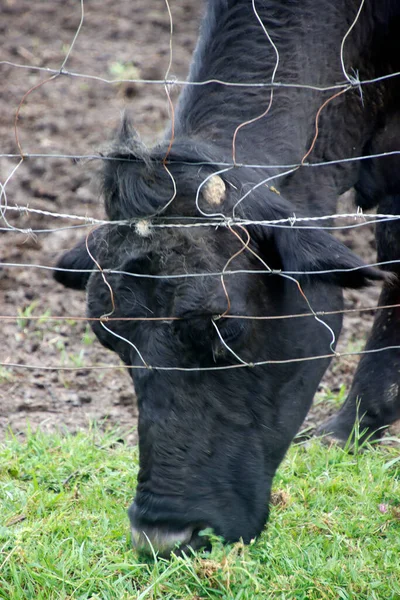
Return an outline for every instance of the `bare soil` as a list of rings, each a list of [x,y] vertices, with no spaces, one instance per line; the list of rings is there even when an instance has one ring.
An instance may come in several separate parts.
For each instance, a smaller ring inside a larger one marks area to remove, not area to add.
[[[0,362],[45,366],[81,367],[78,371],[50,370],[0,367],[0,437],[10,428],[16,434],[23,434],[28,426],[45,430],[66,429],[74,432],[96,421],[100,427],[121,426],[121,434],[128,443],[135,443],[136,406],[134,392],[129,376],[122,367],[110,370],[89,370],[89,366],[98,364],[119,365],[118,358],[101,347],[85,324],[85,294],[64,289],[53,281],[51,271],[25,266],[0,269],[0,316],[16,317],[1,323]],[[163,86],[130,83],[112,84],[89,78],[61,76],[50,80],[51,74],[1,64],[2,83],[0,94],[1,153],[19,153],[13,119],[19,106],[18,141],[23,152],[68,155],[83,155],[101,151],[110,139],[123,111],[128,109],[143,139],[151,143],[161,134],[169,115],[168,101]],[[165,2],[161,0],[91,0],[84,3],[85,14],[82,28],[65,66],[67,70],[108,79],[116,78],[163,79],[169,63],[170,25]],[[80,3],[76,0],[55,1],[3,0],[0,28],[2,39],[1,60],[58,69],[62,64],[80,21]],[[103,210],[96,179],[97,162],[45,157],[25,159],[9,180],[6,188],[8,205],[102,218]],[[25,265],[53,265],[62,251],[71,247],[82,234],[83,229],[60,229],[73,223],[69,220],[54,219],[48,216],[7,211],[6,217],[11,226],[26,229],[59,229],[48,233],[27,234],[0,230],[0,257],[3,262]],[[171,77],[185,78],[197,31],[201,3],[193,0],[171,1],[173,22]],[[348,389],[357,362],[357,358],[343,358],[334,362],[320,387],[315,405],[306,420],[305,427],[313,427],[338,407],[333,395]],[[346,317],[339,350],[360,349],[374,317],[373,311]],[[374,259],[374,238],[369,227],[346,236],[349,245],[369,261]],[[364,291],[346,293],[346,307],[374,306],[380,290],[372,287]],[[3,157],[0,161],[0,178],[3,183],[19,162],[17,158]],[[171,95],[176,99],[177,89]]]

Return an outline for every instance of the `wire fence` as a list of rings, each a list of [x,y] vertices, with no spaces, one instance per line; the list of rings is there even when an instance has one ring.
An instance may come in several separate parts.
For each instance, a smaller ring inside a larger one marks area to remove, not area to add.
[[[267,228],[338,230],[358,229],[400,220],[398,214],[364,214],[360,208],[354,211],[322,215],[299,216],[294,212],[290,217],[270,220],[251,220],[238,216],[239,205],[260,187],[266,186],[301,169],[311,169],[400,155],[400,149],[366,155],[346,157],[325,161],[311,161],[312,152],[319,135],[320,117],[326,106],[338,97],[356,89],[362,98],[363,88],[399,77],[400,71],[361,81],[357,73],[347,73],[344,56],[345,46],[365,7],[363,0],[338,49],[343,73],[343,81],[321,86],[308,82],[295,83],[279,81],[280,52],[273,40],[273,33],[267,30],[258,12],[256,0],[249,1],[249,7],[263,32],[266,45],[271,46],[275,56],[275,64],[270,81],[247,82],[212,79],[191,82],[171,76],[175,43],[173,13],[167,0],[163,5],[168,15],[168,63],[164,78],[154,79],[124,77],[110,78],[68,69],[67,65],[74,53],[78,38],[85,35],[85,1],[81,0],[74,7],[79,10],[79,22],[61,64],[55,68],[0,59],[0,66],[46,75],[46,77],[28,88],[15,106],[15,116],[12,124],[17,152],[2,152],[0,159],[15,161],[0,185],[0,213],[2,224],[1,229],[7,246],[13,245],[13,235],[22,234],[28,238],[69,230],[86,229],[90,234],[94,226],[112,226],[127,225],[138,228],[143,224],[143,218],[109,221],[91,214],[77,214],[31,206],[35,202],[28,198],[26,204],[18,206],[8,192],[11,182],[18,181],[19,170],[24,163],[35,160],[80,162],[133,161],[95,153],[61,153],[25,151],[25,143],[20,139],[25,123],[19,124],[27,102],[33,102],[38,89],[53,84],[57,80],[84,80],[89,87],[96,82],[112,86],[130,84],[163,87],[172,126],[170,143],[163,164],[173,184],[173,194],[161,212],[174,202],[177,194],[176,183],[171,171],[175,161],[169,156],[174,140],[174,106],[170,91],[187,86],[205,86],[213,84],[235,88],[245,87],[264,88],[270,91],[269,104],[260,115],[237,126],[232,139],[232,162],[190,162],[191,166],[209,166],[214,171],[198,185],[196,196],[193,200],[197,208],[197,216],[171,220],[168,216],[157,214],[145,221],[147,230],[204,228],[210,231],[225,228],[240,241],[241,247],[220,270],[178,273],[135,273],[116,269],[104,268],[93,258],[95,266],[91,269],[63,269],[52,264],[29,262],[1,261],[0,268],[7,270],[17,269],[85,273],[100,273],[110,292],[112,311],[97,319],[103,328],[133,348],[141,360],[141,364],[127,366],[131,369],[148,369],[180,371],[212,371],[307,361],[400,350],[398,345],[338,353],[335,349],[336,335],[325,319],[327,315],[370,312],[375,308],[368,306],[331,311],[314,310],[299,282],[299,276],[308,276],[355,271],[360,268],[298,271],[272,269],[252,250],[247,227],[256,225]],[[113,331],[108,325],[116,321],[175,321],[181,319],[176,315],[157,317],[114,317],[114,291],[107,279],[109,275],[122,275],[136,278],[170,280],[197,278],[219,278],[226,297],[227,309],[223,314],[212,317],[211,322],[222,344],[231,356],[232,364],[198,367],[170,366],[148,364],[142,351],[129,340]],[[282,88],[308,89],[325,95],[315,116],[315,128],[310,146],[300,161],[292,164],[257,164],[236,162],[236,138],[239,130],[267,115],[275,102],[274,91]],[[220,317],[229,319],[256,320],[295,319],[310,317],[330,332],[331,339],[326,353],[320,355],[249,361],[243,360],[224,338],[218,326]],[[230,314],[231,301],[225,283],[227,279],[240,274],[278,276],[292,283],[296,291],[304,300],[309,310],[300,314],[272,315]],[[222,175],[239,168],[266,171],[266,175],[239,197],[230,217],[221,213],[207,214],[199,206],[199,196],[211,177]],[[119,364],[74,366],[29,364],[16,361],[11,358],[0,362],[0,366],[16,369],[69,370],[89,369],[100,370],[120,368]],[[259,269],[234,269],[230,264],[237,255],[250,254],[261,264]],[[82,315],[43,315],[29,315],[29,321],[54,320],[94,321]],[[400,263],[400,257],[385,261],[369,261],[368,267],[390,267]],[[19,226],[17,216],[23,216],[28,223],[31,218],[40,219],[41,226]],[[22,315],[0,315],[1,322],[19,321]],[[398,309],[400,304],[390,304],[375,307],[381,311]],[[326,100],[326,92],[333,92]]]

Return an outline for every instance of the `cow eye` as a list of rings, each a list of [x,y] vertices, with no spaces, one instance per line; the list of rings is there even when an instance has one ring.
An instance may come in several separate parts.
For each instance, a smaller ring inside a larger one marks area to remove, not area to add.
[[[216,321],[216,325],[224,341],[228,344],[235,342],[243,333],[245,328],[245,324],[243,320],[239,319],[229,318],[222,318]]]

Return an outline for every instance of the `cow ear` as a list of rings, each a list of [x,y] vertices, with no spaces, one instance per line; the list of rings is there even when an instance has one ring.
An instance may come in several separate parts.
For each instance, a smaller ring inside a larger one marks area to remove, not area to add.
[[[388,275],[377,269],[372,267],[365,266],[362,260],[349,249],[326,231],[314,228],[307,229],[307,223],[295,223],[292,227],[289,222],[289,218],[293,216],[293,206],[282,198],[269,197],[268,202],[253,203],[249,212],[252,220],[277,220],[288,219],[288,222],[275,225],[252,225],[250,233],[252,238],[257,244],[263,258],[269,266],[289,272],[295,277],[301,279],[306,277],[319,278],[326,282],[344,287],[357,288],[367,285],[372,280],[381,280],[386,279]]]
[[[141,216],[154,213],[156,209],[149,198],[149,192],[146,186],[147,182],[152,180],[152,165],[149,151],[141,141],[128,116],[124,115],[114,141],[103,165],[102,172],[102,186],[106,213],[110,221],[129,219],[135,216]]]
[[[89,236],[82,239],[70,250],[64,253],[58,260],[53,275],[55,280],[66,287],[81,290],[85,289],[91,273],[95,267],[95,265],[90,255],[95,256],[97,245],[97,237],[94,230]]]
[[[351,288],[359,288],[369,284],[371,280],[385,280],[386,274],[373,267],[365,266],[362,260],[343,244],[325,231],[312,229],[298,228],[276,228],[273,233],[273,242],[282,266],[282,270],[293,273],[296,278],[317,277],[328,283]]]

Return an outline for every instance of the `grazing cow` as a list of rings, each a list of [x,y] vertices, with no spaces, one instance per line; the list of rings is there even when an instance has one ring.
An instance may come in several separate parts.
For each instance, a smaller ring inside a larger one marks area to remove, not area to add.
[[[268,516],[268,502],[273,476],[310,406],[341,329],[341,314],[331,314],[319,319],[311,311],[341,311],[343,287],[359,287],[374,279],[384,279],[381,303],[399,303],[400,287],[397,278],[363,266],[358,258],[315,223],[267,225],[261,221],[334,213],[338,196],[355,185],[359,206],[399,214],[400,172],[397,156],[290,170],[282,165],[331,161],[396,148],[399,128],[397,110],[400,88],[396,77],[360,87],[353,79],[367,80],[400,70],[400,2],[396,0],[367,0],[356,20],[360,0],[209,0],[189,76],[189,82],[213,80],[205,85],[185,85],[175,112],[175,126],[156,147],[146,149],[125,121],[103,168],[105,207],[111,224],[101,226],[59,260],[58,268],[94,269],[94,274],[56,272],[56,279],[71,287],[87,289],[88,316],[100,319],[91,323],[101,343],[118,354],[130,369],[139,404],[140,469],[135,500],[129,510],[133,543],[138,549],[151,545],[162,554],[168,554],[178,541],[182,548],[205,545],[199,532],[208,526],[228,541],[249,541],[260,533]],[[322,428],[342,440],[350,435],[356,416],[356,398],[360,398],[361,425],[373,433],[399,416],[399,350],[364,355],[348,398],[340,413]],[[400,309],[379,312],[368,346],[369,350],[400,343]],[[398,221],[377,226],[379,261],[399,259],[400,239]],[[343,94],[295,85],[308,83],[323,88],[346,78],[352,82]],[[272,95],[269,86],[225,85],[220,81],[248,84],[270,82],[277,64],[275,79],[294,86],[275,88]],[[316,141],[316,115],[324,102],[330,100],[319,113]],[[275,175],[272,186],[264,180]],[[232,164],[234,139],[236,165]]]

